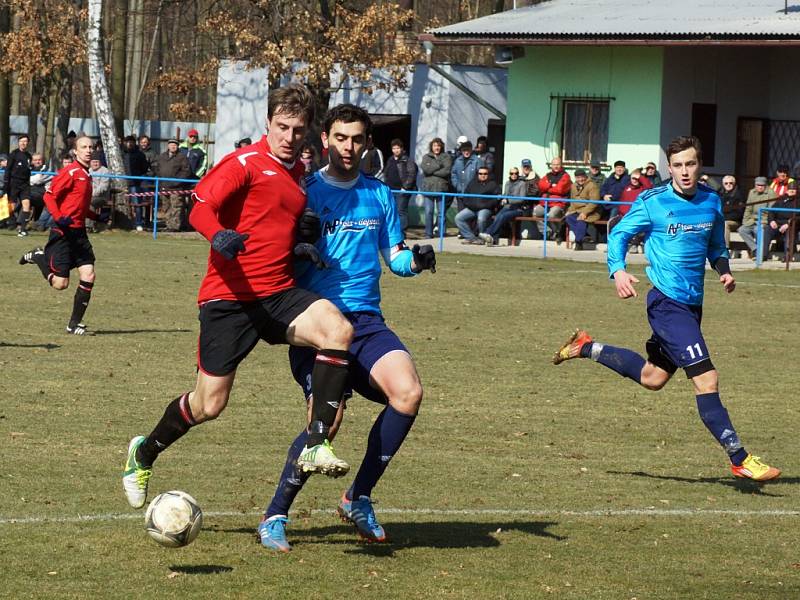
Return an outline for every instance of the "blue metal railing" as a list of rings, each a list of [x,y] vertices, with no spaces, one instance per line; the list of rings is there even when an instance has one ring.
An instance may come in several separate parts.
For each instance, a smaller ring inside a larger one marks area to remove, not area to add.
[[[392,190],[392,193],[427,196],[428,197],[439,197],[439,252],[443,251],[444,237],[445,206],[447,198],[474,198],[493,199],[499,202],[503,199],[515,199],[527,202],[543,204],[544,208],[544,214],[542,220],[544,232],[543,239],[543,257],[547,258],[547,237],[549,214],[549,203],[560,203],[569,204],[573,203],[592,204],[598,204],[604,206],[632,205],[634,202],[628,202],[597,200],[569,199],[505,195],[484,195],[453,192],[428,192],[416,190]]]

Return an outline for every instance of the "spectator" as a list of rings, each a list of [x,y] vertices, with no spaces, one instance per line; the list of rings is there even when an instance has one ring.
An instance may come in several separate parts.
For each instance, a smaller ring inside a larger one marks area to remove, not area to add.
[[[451,184],[456,193],[465,193],[467,187],[475,178],[480,161],[474,154],[471,142],[465,139],[459,148],[459,155],[454,159],[451,175]],[[457,206],[459,213],[463,208],[463,199],[459,198],[457,202]]]
[[[391,144],[392,156],[389,157],[384,170],[384,182],[393,190],[416,190],[417,165],[408,157],[405,151],[403,142],[399,139],[392,139]],[[398,214],[403,235],[405,237],[408,221],[407,213],[412,194],[407,193],[395,192],[394,196],[398,210]]]
[[[445,152],[445,144],[441,138],[436,137],[429,143],[429,152],[425,154],[420,165],[424,176],[421,189],[426,192],[440,193],[449,191],[450,179],[454,158]],[[425,236],[430,239],[434,234],[434,206],[442,206],[441,198],[433,196],[424,196],[425,224]],[[445,212],[450,202],[446,200],[443,204]],[[438,219],[441,220],[441,214]]]
[[[250,137],[246,137],[234,143],[234,148],[237,149],[252,145],[252,141]]]
[[[191,174],[189,178],[199,179],[205,174],[208,164],[207,155],[202,145],[199,141],[199,132],[195,129],[190,129],[187,135],[187,139],[179,145],[180,152],[186,156],[189,164]]]
[[[663,180],[659,172],[658,171],[654,162],[648,162],[643,172],[643,176],[646,177],[653,187],[657,186],[662,184]]]
[[[501,208],[490,225],[484,233],[480,233],[479,236],[487,246],[497,246],[503,226],[520,216],[531,216],[532,202],[527,199],[527,182],[520,177],[520,171],[513,166],[509,172],[509,179],[506,183],[503,192],[504,197],[500,202]]]
[[[605,181],[605,177],[602,172],[600,162],[593,162],[589,168],[589,172],[588,176],[589,180],[593,182],[599,191],[602,187]]]
[[[631,203],[635,201],[641,193],[653,186],[648,179],[642,176],[641,169],[635,169],[628,178],[628,183],[622,191],[620,197],[620,202]],[[631,204],[618,205],[618,213],[609,219],[608,228],[609,234],[613,228],[630,210]],[[639,253],[643,238],[642,234],[636,234],[630,241],[629,246],[631,254]]]
[[[616,202],[620,201],[622,192],[629,183],[629,178],[626,167],[626,162],[619,160],[614,163],[614,170],[605,180],[600,189],[601,198],[606,201],[612,201]],[[609,215],[609,220],[619,213],[619,205],[613,205],[605,209]]]
[[[712,189],[719,194],[722,188],[721,183],[707,173],[703,173],[699,178],[699,183],[701,183]]]
[[[30,188],[30,197],[32,213],[32,220],[38,220],[44,208],[44,195],[49,186],[54,176],[46,173],[47,169],[44,163],[44,159],[42,153],[36,153],[32,155],[31,165]]]
[[[479,136],[476,141],[474,152],[478,158],[489,171],[490,175],[490,178],[494,179],[494,169],[495,159],[493,153],[489,151],[487,144],[487,140],[486,136]]]
[[[586,236],[588,225],[600,220],[602,213],[602,204],[590,202],[572,202],[569,206],[565,217],[570,230],[570,236],[574,242],[574,249],[578,251],[583,250],[583,241]],[[575,181],[572,185],[570,196],[571,200],[599,201],[600,197],[599,189],[594,182],[590,180],[584,169],[577,169],[574,173]]]
[[[101,163],[99,153],[95,152],[91,155],[90,166],[90,173],[92,176],[92,198],[90,202],[90,206],[100,217],[100,221],[109,225],[111,212],[110,204],[111,196],[111,178],[97,175],[107,175],[111,171]],[[132,143],[134,149],[141,154],[136,145],[136,140],[134,136],[128,136],[125,144]],[[97,223],[93,223],[89,226],[92,231],[97,231]],[[137,230],[141,231],[142,227],[137,227]],[[128,167],[126,162],[126,171]]]
[[[769,248],[772,241],[783,235],[784,248],[787,259],[792,260],[794,255],[793,240],[790,240],[791,232],[791,228],[795,220],[795,213],[776,211],[771,210],[767,214],[767,226],[765,227],[764,246],[764,253],[765,259],[769,254]],[[778,198],[772,206],[772,209],[797,209],[797,184],[793,179],[786,184],[785,195]],[[788,168],[784,173],[788,176]]]
[[[367,138],[367,142],[362,155],[359,167],[362,173],[372,176],[378,179],[383,180],[385,164],[383,153],[379,148],[375,147],[371,133]]]
[[[305,143],[302,147],[299,156],[300,161],[304,166],[304,175],[309,175],[319,170],[319,161],[316,149],[311,143]]]
[[[734,254],[730,248],[730,233],[738,230],[742,222],[745,206],[745,201],[740,189],[736,183],[735,177],[731,175],[724,175],[722,182],[722,191],[720,194],[722,206],[722,211],[725,222],[725,244],[733,258]]]
[[[493,198],[465,197],[463,201],[464,206],[456,215],[455,222],[463,239],[461,244],[472,244],[481,245],[485,243],[482,239],[478,239],[473,231],[473,221],[477,221],[478,234],[485,233],[492,215],[498,203],[497,199]],[[500,195],[501,191],[499,184],[490,179],[490,172],[486,166],[482,165],[478,168],[476,178],[468,184],[464,193],[478,195]]]
[[[788,185],[796,180],[790,177],[789,176],[789,169],[788,165],[783,164],[778,166],[775,177],[770,184],[770,188],[774,191],[778,199],[785,197],[787,195]]]
[[[550,163],[550,171],[539,179],[538,185],[539,197],[556,199],[547,203],[548,213],[548,220],[561,219],[564,215],[565,202],[559,200],[568,199],[570,194],[572,183],[570,176],[562,167],[561,157],[554,157]],[[551,239],[558,239],[558,233],[560,229],[560,223],[548,222],[549,235]],[[537,217],[543,217],[545,213],[545,202],[541,200],[533,210],[533,215]],[[541,234],[544,235],[544,222],[537,222],[537,226]]]
[[[104,149],[103,143],[101,138],[98,138],[94,146],[94,153],[97,153],[100,158],[100,161],[103,167],[108,167],[106,155]],[[73,137],[70,148],[68,154],[73,161],[75,160],[75,150],[74,152],[76,135],[73,131],[71,133]]]
[[[153,165],[158,155],[156,151],[152,146],[150,137],[146,135],[140,136],[138,141],[139,149],[144,155],[148,164],[148,175],[153,175]]]
[[[74,153],[77,136],[76,131],[70,130],[64,139],[65,146],[58,151],[59,156],[69,155],[70,157],[74,159],[75,153]]]
[[[526,182],[526,191],[525,195],[529,197],[538,197],[538,188],[539,178],[532,166],[532,161],[526,158],[521,160],[521,171],[520,178]]]
[[[143,177],[147,175],[150,168],[147,158],[138,146],[136,138],[132,135],[128,135],[123,140],[122,155],[126,175],[138,177]],[[142,206],[146,199],[140,196],[131,196],[130,201],[134,208],[134,223],[137,231],[143,231],[146,225],[146,206]],[[126,181],[129,194],[138,194],[144,191],[141,180],[131,179]],[[95,152],[92,156],[90,167],[96,159],[100,164],[100,156]],[[109,178],[97,178],[107,180]],[[93,181],[93,190],[95,185]]]
[[[52,217],[45,203],[45,205],[41,214],[35,225],[35,228],[40,231],[44,231],[51,228],[55,225],[55,221]],[[74,160],[71,155],[68,153],[63,155],[60,160],[60,164],[58,171],[69,166]]]
[[[757,217],[758,211],[762,206],[766,207],[771,205],[777,197],[774,190],[768,187],[768,182],[766,177],[761,176],[755,178],[754,188],[748,194],[745,208],[742,219],[742,224],[738,229],[738,233],[749,249],[751,258],[755,259],[757,248]]]
[[[31,162],[32,156],[27,150],[29,139],[28,134],[23,134],[18,137],[18,147],[11,152],[4,176],[5,181],[4,186],[8,199],[14,206],[15,212],[19,212],[18,217],[10,220],[8,227],[13,229],[16,225],[19,238],[27,236],[27,224],[31,216],[30,189]]]
[[[176,192],[185,188],[185,183],[174,181],[164,181],[160,183],[160,188],[165,192],[161,197],[163,204],[167,231],[180,231],[185,228],[187,212],[186,196]],[[158,156],[154,168],[156,176],[160,178],[187,179],[192,175],[187,157],[179,151],[179,143],[175,138],[167,141],[167,150]]]
[[[470,141],[469,140],[466,135],[462,135],[457,138],[455,148],[454,150],[449,152],[455,159],[460,153],[462,145]]]

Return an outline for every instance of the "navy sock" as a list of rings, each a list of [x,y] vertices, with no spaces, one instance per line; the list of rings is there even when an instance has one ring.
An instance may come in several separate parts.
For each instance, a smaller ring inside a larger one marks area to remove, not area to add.
[[[747,455],[746,451],[743,447],[733,426],[727,411],[722,404],[718,392],[700,394],[696,396],[697,405],[700,417],[706,427],[726,452],[733,464],[740,465]]]
[[[353,483],[347,494],[348,499],[356,499],[362,495],[369,496],[394,455],[398,451],[414,422],[416,416],[403,414],[394,409],[391,405],[387,405],[377,418],[369,434],[368,443],[364,458]]]
[[[623,376],[631,379],[638,383],[641,383],[641,372],[646,362],[642,356],[632,350],[594,343],[591,350],[591,357],[598,362],[611,369]],[[599,353],[595,353],[595,346],[601,346]]]
[[[275,515],[287,515],[294,500],[311,474],[302,472],[295,463],[307,441],[309,434],[304,429],[296,438],[288,450],[286,462],[274,495],[265,512],[265,518],[269,518]]]

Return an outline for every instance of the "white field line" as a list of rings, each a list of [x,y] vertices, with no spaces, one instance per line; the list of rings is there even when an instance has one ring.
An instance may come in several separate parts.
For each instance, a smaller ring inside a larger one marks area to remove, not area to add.
[[[667,509],[649,508],[581,510],[513,509],[439,509],[425,508],[411,509],[378,507],[376,513],[390,515],[423,515],[449,517],[467,516],[504,517],[542,517],[549,518],[560,517],[583,518],[632,517],[716,517],[720,516],[739,517],[800,517],[800,510],[747,510],[725,509]],[[109,513],[53,517],[0,517],[0,525],[53,524],[122,521],[139,519],[143,518],[143,512]],[[205,511],[204,515],[212,517],[260,516],[262,511]],[[312,509],[311,514],[334,514],[334,509]]]

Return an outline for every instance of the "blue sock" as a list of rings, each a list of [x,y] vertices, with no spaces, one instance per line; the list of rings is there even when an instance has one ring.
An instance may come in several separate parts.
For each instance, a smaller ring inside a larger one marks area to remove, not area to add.
[[[726,452],[733,464],[740,465],[746,457],[747,453],[740,441],[731,422],[727,411],[722,404],[718,392],[697,395],[696,399],[700,417],[706,427]]]
[[[348,499],[356,499],[362,495],[369,496],[388,465],[393,456],[399,449],[412,426],[416,417],[403,414],[395,410],[391,405],[387,405],[377,418],[369,434],[368,443],[364,458],[353,483],[347,494]]]
[[[641,372],[646,362],[642,356],[635,352],[627,349],[594,343],[592,344],[586,344],[583,348],[590,347],[589,352],[591,358],[596,361],[613,370],[622,376],[627,377],[638,383],[641,383]]]
[[[274,495],[265,513],[265,518],[277,515],[287,515],[290,508],[295,498],[309,477],[311,473],[304,473],[296,467],[296,462],[308,438],[308,432],[304,429],[297,437],[289,448],[286,462]]]

